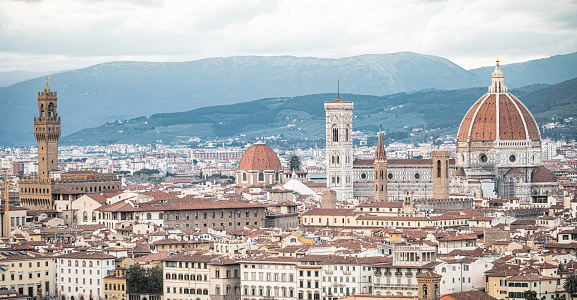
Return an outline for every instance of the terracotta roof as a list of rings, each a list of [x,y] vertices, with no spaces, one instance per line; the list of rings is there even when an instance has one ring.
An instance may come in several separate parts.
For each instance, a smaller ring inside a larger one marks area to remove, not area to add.
[[[445,295],[440,298],[442,300],[497,300],[497,298],[495,298],[481,291],[476,290],[472,290],[472,291],[448,294]]]
[[[521,171],[514,167],[514,168],[509,169],[504,175],[506,176],[519,175],[524,175]]]
[[[282,168],[280,161],[278,157],[274,151],[270,147],[263,143],[254,143],[250,148],[246,150],[241,159],[238,166],[238,170],[281,170]]]
[[[528,136],[529,140],[540,141],[540,135],[538,127],[533,117],[527,108],[516,97],[509,93],[501,93],[497,94],[487,93],[476,101],[466,114],[461,124],[458,134],[458,141],[464,142],[469,141],[495,141],[498,137],[501,141],[514,140],[526,140]],[[499,128],[496,127],[499,123]]]
[[[324,103],[354,103],[351,101],[346,101],[339,98],[335,99],[337,100],[327,101]]]
[[[84,196],[86,196],[89,197],[97,202],[101,204],[106,204],[106,202],[107,198],[101,195],[97,194],[88,194]]]
[[[557,182],[557,179],[555,175],[552,171],[547,168],[543,166],[541,166],[537,168],[531,173],[531,182],[534,183]]]
[[[77,252],[74,252],[57,256],[59,258],[65,258],[84,259],[116,259],[116,257],[112,255],[105,254],[101,252],[92,252],[81,251]]]
[[[460,167],[451,175],[456,176],[464,176],[466,175],[464,169],[461,167]]]
[[[371,208],[402,208],[403,206],[403,202],[397,201],[387,201],[385,202],[380,202],[364,203],[357,205],[357,207],[361,207],[366,208],[364,207]]]
[[[311,215],[315,216],[319,215],[332,216],[343,216],[341,215],[354,216],[359,214],[352,209],[342,209],[334,208],[336,209],[326,208],[314,208],[304,213],[303,215]]]

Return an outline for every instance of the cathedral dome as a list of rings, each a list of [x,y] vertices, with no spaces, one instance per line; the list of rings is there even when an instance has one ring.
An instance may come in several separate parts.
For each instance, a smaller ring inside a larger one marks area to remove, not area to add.
[[[469,110],[462,121],[458,134],[457,142],[488,142],[497,140],[506,141],[528,140],[533,141],[540,141],[540,135],[538,126],[532,115],[522,102],[514,96],[508,92],[507,88],[504,84],[504,77],[497,60],[497,65],[492,77],[492,83],[487,94],[478,99],[475,103]]]
[[[534,183],[540,183],[557,182],[557,180],[556,176],[552,171],[545,167],[541,166],[537,168],[531,173],[531,182]]]
[[[246,150],[241,159],[238,166],[238,170],[278,170],[282,169],[280,161],[278,157],[274,151],[270,147],[263,143],[254,143],[250,148]]]

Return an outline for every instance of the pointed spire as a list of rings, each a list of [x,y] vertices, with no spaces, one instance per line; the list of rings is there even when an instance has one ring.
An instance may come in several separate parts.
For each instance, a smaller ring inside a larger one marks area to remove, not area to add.
[[[46,92],[50,93],[51,92],[50,88],[48,84],[49,78],[49,76],[47,76],[46,83],[44,91],[46,94]]]
[[[490,93],[507,93],[508,91],[507,87],[504,84],[504,75],[500,67],[499,63],[499,59],[497,57],[495,69],[492,74],[492,83],[488,91]]]
[[[386,160],[386,152],[383,141],[382,137],[381,128],[382,130],[382,126],[381,124],[379,131],[377,146],[375,154],[375,160],[379,160],[384,161]]]

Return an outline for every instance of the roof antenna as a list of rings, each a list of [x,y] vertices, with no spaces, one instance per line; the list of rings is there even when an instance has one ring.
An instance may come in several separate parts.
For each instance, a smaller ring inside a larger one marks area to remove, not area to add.
[[[337,81],[338,87],[338,95],[337,99],[340,99],[340,80]]]

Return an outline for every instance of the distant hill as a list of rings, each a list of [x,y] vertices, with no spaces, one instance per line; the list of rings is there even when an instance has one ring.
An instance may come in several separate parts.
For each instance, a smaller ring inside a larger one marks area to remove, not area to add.
[[[538,59],[520,63],[509,64],[502,67],[505,77],[505,82],[510,87],[519,87],[538,83],[545,84],[555,84],[573,78],[577,77],[577,53],[553,56],[548,58]],[[468,71],[482,78],[489,76],[494,69],[494,65],[470,70]]]
[[[389,94],[432,89],[453,90],[490,84],[490,70],[486,72],[481,69],[468,71],[443,58],[433,56],[405,52],[389,54],[366,55],[337,59],[282,57],[258,57],[254,56],[217,58],[175,63],[127,62],[113,62],[51,75],[50,85],[53,91],[58,92],[59,103],[58,108],[62,121],[63,136],[83,129],[97,126],[113,120],[124,120],[140,116],[148,116],[158,113],[169,113],[194,109],[207,106],[233,104],[262,98],[287,97],[335,92],[340,79],[341,91],[348,93],[379,96]],[[30,145],[35,143],[32,131],[33,118],[36,114],[36,94],[43,89],[45,79],[43,77],[0,88],[0,104],[4,113],[0,121],[0,145]],[[558,66],[560,74],[570,73],[577,69],[570,63]],[[507,65],[502,65],[509,87],[509,79],[518,76],[509,71]],[[535,76],[531,83],[543,82],[543,78]],[[533,74],[532,64],[523,73]]]
[[[243,103],[202,108],[180,113],[168,113],[136,118],[123,122],[113,122],[94,128],[86,129],[64,138],[62,143],[79,145],[86,144],[135,143],[146,144],[161,140],[165,143],[185,143],[193,137],[213,138],[217,137],[249,139],[256,137],[277,136],[290,140],[309,139],[324,139],[325,123],[323,102],[336,99],[337,94],[316,94],[306,96],[265,99]],[[486,92],[488,88],[469,88],[449,91],[426,91],[379,96],[344,94],[339,98],[354,102],[354,130],[367,133],[376,132],[381,123],[389,139],[412,141],[421,141],[424,136],[442,136],[446,134],[455,134],[464,115],[474,102]],[[528,98],[527,105],[530,110],[534,108],[538,110],[537,117],[554,114],[560,117],[577,116],[577,110],[556,110],[563,105],[575,105],[575,101],[564,97],[551,97],[547,95],[572,94],[573,99],[577,95],[570,83],[565,82],[554,86],[534,85],[510,90],[522,100]],[[434,130],[429,133],[417,132],[414,137],[410,137],[411,129]]]
[[[0,87],[6,87],[23,81],[33,79],[45,75],[44,73],[39,72],[17,71],[11,71],[7,72],[0,72]]]

